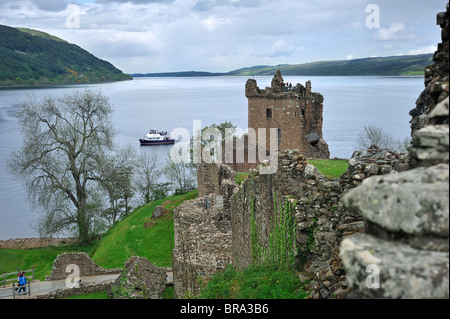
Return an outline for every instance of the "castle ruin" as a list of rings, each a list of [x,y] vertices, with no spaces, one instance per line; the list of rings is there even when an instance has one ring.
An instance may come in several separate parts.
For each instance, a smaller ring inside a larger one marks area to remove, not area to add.
[[[177,298],[193,297],[200,290],[199,277],[205,284],[214,273],[224,270],[229,263],[236,269],[241,270],[255,263],[255,246],[267,247],[280,201],[290,201],[293,206],[292,216],[294,224],[292,248],[296,255],[296,267],[308,281],[312,298],[394,298],[399,299],[448,298],[449,276],[449,95],[448,74],[441,71],[448,71],[449,33],[449,4],[446,11],[438,14],[437,21],[442,28],[442,41],[434,57],[434,64],[426,68],[426,88],[417,101],[416,108],[411,112],[412,142],[408,152],[401,154],[374,147],[354,152],[346,172],[338,178],[327,178],[308,162],[308,158],[328,158],[328,148],[322,137],[322,95],[311,92],[310,82],[287,89],[280,72],[275,75],[270,88],[260,91],[255,80],[247,80],[246,95],[249,100],[249,128],[278,128],[279,151],[276,155],[277,171],[273,174],[259,174],[261,166],[251,170],[248,177],[238,185],[235,181],[236,169],[220,164],[200,164],[198,176],[199,198],[179,205],[174,214],[175,241],[174,258],[174,285]]]
[[[308,80],[304,86],[298,83],[296,86],[286,85],[279,69],[271,80],[271,87],[267,87],[263,90],[258,88],[256,80],[252,79],[248,80],[245,87],[245,94],[248,99],[248,128],[254,129],[257,135],[259,128],[266,128],[266,141],[265,145],[269,150],[270,132],[271,127],[277,129],[278,150],[282,151],[290,149],[298,149],[302,155],[308,158],[327,159],[330,155],[327,144],[323,139],[322,127],[323,125],[323,96],[319,93],[311,92],[311,82]]]

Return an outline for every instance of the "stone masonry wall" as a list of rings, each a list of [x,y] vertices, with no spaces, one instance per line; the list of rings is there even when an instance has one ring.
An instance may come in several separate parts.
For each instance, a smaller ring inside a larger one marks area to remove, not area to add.
[[[380,174],[389,174],[407,169],[408,165],[408,155],[374,148],[356,152],[350,161],[348,170],[338,179],[331,179],[324,176],[301,155],[297,149],[278,153],[278,170],[276,174],[268,175],[260,175],[256,169],[241,185],[239,192],[233,195],[231,209],[233,265],[239,270],[251,265],[253,260],[251,231],[252,215],[252,207],[254,211],[254,219],[261,245],[267,245],[269,233],[275,210],[274,202],[279,203],[286,198],[295,203],[296,239],[297,265],[312,282],[313,296],[317,298],[325,298],[342,293],[346,286],[345,275],[339,256],[339,245],[343,238],[352,234],[365,231],[365,223],[363,218],[347,210],[340,199],[348,190],[357,186],[367,177]]]
[[[46,294],[32,296],[31,299],[59,299],[71,296],[96,292],[108,292],[108,296],[113,299],[121,298],[144,299],[162,299],[163,292],[168,284],[170,285],[168,278],[168,274],[173,269],[157,267],[152,264],[145,258],[134,256],[129,258],[124,264],[124,269],[103,269],[95,265],[89,257],[84,253],[67,253],[59,256],[55,261],[52,272],[52,276],[45,278],[49,280],[65,279],[68,274],[62,274],[62,277],[55,274],[64,272],[66,264],[71,263],[76,263],[80,268],[80,276],[115,274],[123,273],[115,279],[109,279],[98,282],[86,282],[82,281],[73,287],[64,287],[53,290]],[[116,294],[113,292],[118,289],[120,293]]]
[[[30,299],[60,299],[76,295],[86,294],[90,293],[99,292],[109,291],[113,286],[115,281],[114,279],[109,279],[111,280],[106,280],[99,283],[91,282],[81,282],[78,288],[74,287],[72,288],[66,287],[53,290],[46,294],[40,295],[35,295],[30,297]]]
[[[436,24],[442,28],[441,35],[442,42],[438,44],[438,48],[433,57],[433,63],[425,68],[425,76],[424,80],[425,88],[417,99],[415,108],[411,110],[409,114],[412,116],[411,122],[411,137],[415,134],[416,131],[428,125],[432,121],[428,116],[435,108],[442,101],[449,97],[449,29],[448,6],[448,2],[447,4],[446,11],[437,14]],[[444,114],[439,115],[445,117],[445,111]]]
[[[266,140],[265,147],[269,149],[270,142],[269,138],[270,134],[270,128],[274,128],[278,129],[277,137],[278,142],[278,146],[277,150],[298,149],[302,155],[312,158],[329,158],[329,153],[328,146],[323,139],[322,127],[323,125],[323,96],[319,93],[311,92],[311,82],[307,83],[306,88],[300,83],[287,92],[281,74],[279,70],[272,81],[272,85],[264,90],[259,89],[255,79],[249,79],[246,84],[245,93],[248,100],[248,127],[254,129],[257,136],[259,128],[266,128]],[[315,134],[316,138],[312,141],[308,140],[308,134]]]
[[[0,240],[0,249],[6,249],[4,248],[13,249],[27,249],[45,247],[53,246],[66,245],[78,243],[78,238],[17,238],[19,239]]]
[[[234,181],[235,172],[225,165],[207,164],[200,164],[198,176],[199,195],[197,199],[184,202],[174,210],[174,219],[175,243],[173,254],[174,287],[177,298],[186,298],[199,292],[200,285],[199,278],[206,283],[213,274],[226,268],[231,262],[231,227],[230,198],[237,190],[237,185]]]
[[[135,299],[161,299],[167,283],[167,268],[158,267],[153,265],[149,260],[143,257],[131,256],[124,264],[124,271],[115,281],[109,293],[110,298],[121,299],[126,299],[130,298]],[[128,292],[124,296],[116,295],[112,292],[117,288],[120,290]]]
[[[54,262],[52,267],[52,271],[50,275],[46,277],[46,280],[55,280],[66,279],[69,274],[70,273],[66,273],[66,267],[71,264],[78,265],[80,272],[80,277],[83,276],[101,275],[110,274],[119,274],[122,270],[118,268],[106,269],[101,267],[94,263],[88,254],[81,252],[73,252],[71,253],[65,253],[58,255]]]

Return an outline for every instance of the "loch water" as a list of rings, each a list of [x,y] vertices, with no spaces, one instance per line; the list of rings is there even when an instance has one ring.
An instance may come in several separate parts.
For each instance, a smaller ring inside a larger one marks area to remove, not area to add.
[[[165,162],[171,146],[140,147],[138,140],[150,129],[170,130],[176,128],[186,128],[192,135],[193,129],[193,121],[200,120],[202,127],[227,121],[243,129],[247,129],[247,99],[245,95],[246,77],[220,76],[216,77],[164,78],[136,78],[131,81],[75,86],[63,86],[40,88],[0,89],[0,239],[39,237],[31,225],[39,218],[39,210],[29,203],[23,185],[6,172],[4,161],[12,150],[20,148],[22,140],[16,113],[17,106],[29,97],[38,98],[47,95],[59,96],[72,91],[87,88],[99,89],[110,101],[114,110],[112,120],[117,132],[115,139],[117,144],[130,144],[135,146],[138,152],[155,153],[161,162]],[[323,126],[324,139],[328,144],[332,158],[350,158],[356,147],[356,138],[366,125],[374,125],[384,130],[397,139],[402,140],[410,135],[410,117],[408,113],[415,105],[415,101],[424,87],[423,77],[346,76],[322,77],[284,76],[285,82],[300,83],[304,85],[309,79],[312,83],[312,91],[321,93],[324,97]],[[270,85],[271,77],[255,77],[261,90]]]

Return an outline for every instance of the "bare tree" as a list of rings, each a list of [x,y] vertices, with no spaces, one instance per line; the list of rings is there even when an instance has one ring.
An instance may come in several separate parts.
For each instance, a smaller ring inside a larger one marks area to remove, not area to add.
[[[107,208],[103,210],[103,216],[109,220],[111,226],[113,225],[119,220],[128,215],[130,209],[129,204],[129,200],[134,196],[134,190],[132,183],[135,165],[135,156],[136,156],[134,148],[128,145],[115,151],[111,156],[107,156],[101,163],[101,174],[99,180],[104,191],[106,192],[109,204]]]
[[[159,185],[159,181],[162,174],[162,165],[158,161],[156,154],[150,155],[146,153],[141,153],[137,158],[136,164],[135,185],[137,190],[140,194],[146,204],[150,202],[152,197],[152,193]]]
[[[192,189],[196,184],[196,177],[197,165],[192,163],[182,163],[184,162],[176,163],[169,159],[166,164],[164,168],[164,172],[173,185],[178,188],[182,192]]]
[[[75,226],[78,232],[79,240],[83,243],[89,242],[89,225],[93,215],[98,213],[98,201],[94,195],[99,185],[99,181],[101,162],[107,156],[106,151],[112,149],[114,132],[110,119],[112,108],[107,98],[99,92],[88,90],[83,92],[77,91],[59,98],[48,96],[38,100],[32,97],[18,107],[18,117],[23,137],[23,145],[20,150],[12,152],[7,163],[9,170],[23,180],[27,188],[29,197],[33,204],[40,207],[45,211],[46,217],[42,219],[48,223],[47,230],[52,233]]]
[[[393,151],[400,152],[405,152],[410,143],[411,139],[410,138],[406,138],[402,141],[396,139],[382,129],[372,125],[368,125],[370,126],[365,126],[363,131],[358,136],[356,142],[358,148],[368,148],[374,146],[384,149],[389,149]]]

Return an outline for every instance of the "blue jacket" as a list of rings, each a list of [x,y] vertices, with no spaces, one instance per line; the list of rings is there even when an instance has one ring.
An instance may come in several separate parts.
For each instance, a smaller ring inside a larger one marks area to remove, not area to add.
[[[19,286],[26,285],[27,281],[25,276],[19,276]]]

